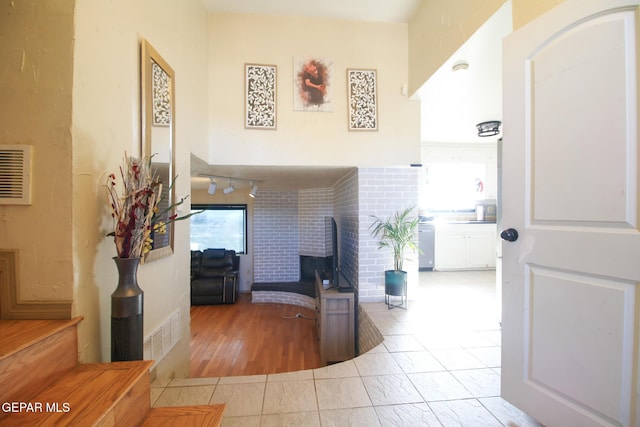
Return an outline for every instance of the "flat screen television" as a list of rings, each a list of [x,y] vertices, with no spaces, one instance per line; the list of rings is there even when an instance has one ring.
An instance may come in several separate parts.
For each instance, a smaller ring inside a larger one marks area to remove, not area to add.
[[[326,253],[331,259],[329,263],[330,269],[329,274],[332,287],[339,288],[339,271],[338,242],[337,225],[335,219],[332,217],[325,217],[325,237]]]

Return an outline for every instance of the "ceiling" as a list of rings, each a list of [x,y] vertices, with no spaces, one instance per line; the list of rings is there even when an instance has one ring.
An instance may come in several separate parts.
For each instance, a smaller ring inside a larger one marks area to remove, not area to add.
[[[502,39],[512,31],[511,3],[507,2],[474,33],[436,72],[419,90],[417,96],[421,101],[421,142],[426,143],[465,143],[496,142],[499,136],[484,138],[478,137],[475,125],[480,122],[492,120],[502,120]],[[469,68],[465,71],[453,71],[453,65],[460,61],[466,61]]]
[[[476,136],[474,124],[486,120],[501,119],[501,42],[504,35],[511,31],[511,10],[509,1],[441,67],[418,92],[417,96],[422,101],[421,142],[462,142],[487,141]],[[307,0],[203,0],[208,12],[241,13],[293,16],[308,16],[382,22],[408,22],[422,0],[324,0],[320,2]],[[191,168],[191,184],[193,189],[206,189],[211,181],[205,175],[214,175],[260,181],[259,187],[265,189],[287,190],[330,187],[354,168],[341,167],[210,165],[197,157],[192,155]],[[454,76],[451,70],[453,63],[461,59],[468,60],[467,82],[461,85],[458,75]],[[239,181],[240,185],[248,186],[248,182]],[[468,88],[460,92],[461,87]]]
[[[242,181],[233,182],[235,187],[241,186],[248,187],[251,180],[257,183],[260,189],[283,190],[295,190],[317,188],[330,188],[341,178],[355,168],[345,167],[275,166],[213,165],[209,165],[195,155],[191,155],[191,185],[193,189],[207,189],[210,182],[209,174],[218,177],[238,178]],[[217,178],[216,182],[224,186],[228,185],[228,180],[223,178]]]
[[[324,0],[320,1],[304,0],[203,0],[208,12],[243,13],[294,16],[305,16],[346,19],[364,21],[387,22],[402,22],[407,23],[422,0]]]

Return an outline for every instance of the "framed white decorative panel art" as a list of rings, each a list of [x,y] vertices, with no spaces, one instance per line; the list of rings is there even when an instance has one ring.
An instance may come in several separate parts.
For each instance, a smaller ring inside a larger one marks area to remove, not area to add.
[[[152,81],[151,85],[152,89],[152,125],[157,126],[171,126],[171,110],[172,106],[171,97],[171,78],[165,69],[152,59],[151,62],[151,77]]]
[[[277,67],[273,65],[245,64],[245,128],[250,129],[276,129],[277,109],[277,98],[276,94],[277,84]]]
[[[350,131],[354,131],[365,130],[374,131],[378,129],[377,101],[377,74],[376,70],[357,69],[347,69],[347,75],[349,112],[348,113],[348,125]]]

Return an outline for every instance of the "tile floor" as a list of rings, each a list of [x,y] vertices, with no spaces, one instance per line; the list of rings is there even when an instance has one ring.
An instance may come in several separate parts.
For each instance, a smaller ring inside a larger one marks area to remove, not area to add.
[[[151,398],[152,406],[163,406],[218,403],[227,404],[222,426],[426,426],[517,427],[540,426],[536,422],[500,398],[500,342],[499,313],[495,289],[495,271],[482,272],[420,272],[420,284],[406,310],[395,308],[390,310],[382,303],[362,304],[385,337],[384,343],[352,360],[318,369],[282,374],[216,378],[178,379],[164,384],[152,383]]]

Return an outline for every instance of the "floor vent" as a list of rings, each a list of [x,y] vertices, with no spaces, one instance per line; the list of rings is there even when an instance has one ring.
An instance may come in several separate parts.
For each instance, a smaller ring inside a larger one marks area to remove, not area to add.
[[[144,339],[143,346],[143,355],[145,360],[153,360],[155,364],[151,367],[155,367],[169,352],[177,343],[181,338],[180,313],[179,308],[157,328],[149,335]]]
[[[31,146],[27,145],[0,145],[0,205],[31,205]]]

